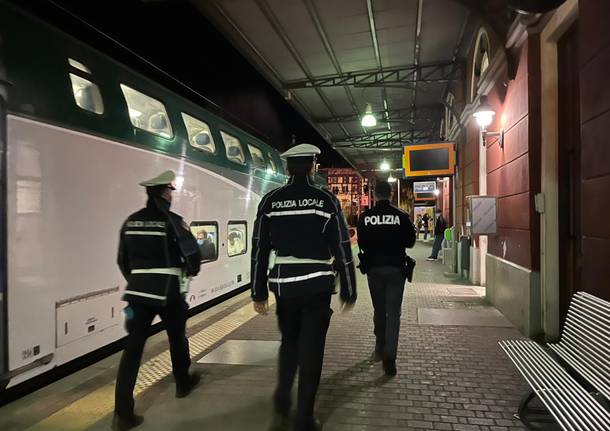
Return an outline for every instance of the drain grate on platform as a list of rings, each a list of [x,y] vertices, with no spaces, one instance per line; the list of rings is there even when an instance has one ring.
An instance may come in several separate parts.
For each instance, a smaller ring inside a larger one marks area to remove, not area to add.
[[[470,309],[448,309],[426,308],[418,308],[418,323],[426,325],[453,326],[478,326],[501,327],[514,327],[499,311],[492,307],[481,307]]]
[[[273,366],[276,364],[280,343],[279,341],[246,340],[227,340],[215,349],[196,362],[201,363],[212,363],[238,365]]]
[[[190,355],[192,358],[197,356],[257,315],[251,304],[247,304],[229,315],[198,332],[189,338]],[[171,356],[168,349],[162,353],[152,358],[144,364],[140,368],[134,394],[137,395],[172,373]],[[274,302],[272,297],[269,301],[271,306]]]
[[[469,287],[448,287],[447,290],[448,291],[450,296],[479,296],[479,294],[473,289]]]

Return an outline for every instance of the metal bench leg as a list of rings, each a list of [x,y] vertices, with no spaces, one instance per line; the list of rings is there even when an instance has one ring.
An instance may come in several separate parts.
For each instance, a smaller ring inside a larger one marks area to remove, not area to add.
[[[518,413],[513,415],[514,418],[522,422],[528,430],[539,431],[545,429],[535,425],[531,422],[539,423],[555,423],[554,419],[546,409],[530,408],[529,403],[537,396],[531,388],[522,399],[518,409]],[[544,417],[535,417],[532,422],[529,418],[532,414],[537,415],[541,415]]]
[[[534,399],[535,395],[534,391],[530,389],[522,399],[518,408],[518,412],[512,416],[516,419],[523,421],[524,413],[527,409],[530,402]]]

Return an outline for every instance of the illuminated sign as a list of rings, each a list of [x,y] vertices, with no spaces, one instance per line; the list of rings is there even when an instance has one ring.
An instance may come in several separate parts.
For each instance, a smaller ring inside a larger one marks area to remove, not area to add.
[[[413,189],[414,193],[433,193],[436,188],[436,182],[434,181],[427,181],[425,182],[414,182],[413,185]]]

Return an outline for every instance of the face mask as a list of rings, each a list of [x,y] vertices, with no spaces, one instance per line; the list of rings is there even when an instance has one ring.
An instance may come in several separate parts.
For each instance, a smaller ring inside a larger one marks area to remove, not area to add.
[[[204,242],[205,241],[201,239],[197,239],[197,241],[198,245],[202,245]]]

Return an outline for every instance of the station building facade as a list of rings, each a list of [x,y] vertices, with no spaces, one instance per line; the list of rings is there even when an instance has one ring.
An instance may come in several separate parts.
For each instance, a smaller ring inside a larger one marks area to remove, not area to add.
[[[610,3],[593,0],[568,0],[554,12],[531,19],[520,16],[514,21],[506,38],[499,38],[492,28],[482,26],[472,41],[463,79],[450,85],[445,101],[446,111],[442,135],[456,142],[457,164],[454,182],[454,223],[457,235],[469,236],[468,196],[487,195],[497,197],[497,233],[493,235],[471,235],[469,276],[473,282],[485,285],[488,299],[527,336],[549,339],[558,338],[572,293],[583,290],[610,301],[610,223],[605,222],[610,211],[610,146],[606,143],[610,128],[610,81],[607,76],[610,65]],[[498,136],[488,136],[484,143],[481,131],[472,114],[485,102],[490,103],[496,114],[486,131],[503,133],[503,140]]]

